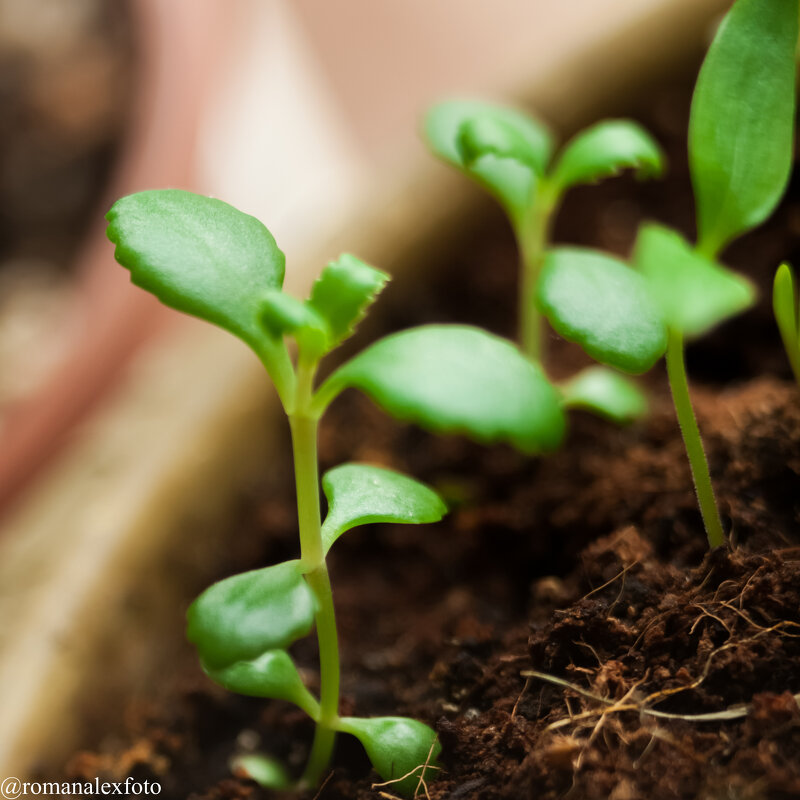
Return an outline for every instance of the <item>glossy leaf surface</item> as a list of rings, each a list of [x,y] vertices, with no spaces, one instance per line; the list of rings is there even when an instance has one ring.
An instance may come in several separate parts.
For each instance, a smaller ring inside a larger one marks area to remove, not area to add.
[[[480,183],[497,197],[509,211],[517,215],[529,204],[538,176],[544,173],[552,151],[552,138],[546,127],[530,116],[514,109],[473,100],[449,100],[430,108],[424,122],[424,134],[429,146],[434,153]],[[492,152],[488,138],[490,134],[494,141],[492,147],[501,150],[499,138],[502,133],[505,143],[501,146],[508,149],[511,136],[518,143],[503,156]],[[478,159],[475,147],[482,136],[485,155]],[[525,155],[524,160],[517,159],[524,141]],[[462,149],[466,143],[467,152]]]
[[[438,495],[429,487],[409,477],[392,470],[364,464],[345,464],[328,471],[322,479],[322,484],[329,506],[328,514],[322,527],[323,548],[325,553],[341,534],[355,527],[370,523],[385,522],[415,524],[436,522],[442,518],[447,511],[447,507]]]
[[[699,245],[702,252],[713,255],[730,239],[763,222],[776,206],[787,184],[792,162],[795,97],[795,53],[798,37],[798,0],[737,0],[721,25],[702,66],[693,97],[689,130],[690,165],[697,205]]]
[[[552,180],[562,191],[575,184],[592,183],[604,178],[618,174],[625,169],[634,169],[640,178],[659,176],[664,170],[664,157],[659,146],[648,132],[638,124],[627,120],[607,120],[599,123],[579,133],[565,146],[552,173]]]
[[[299,559],[236,575],[213,584],[192,603],[187,612],[187,638],[197,647],[201,660],[207,668],[216,670],[234,663],[253,659],[269,650],[285,649],[293,642],[309,633],[314,622],[315,602],[312,592],[301,575]]]
[[[668,326],[688,337],[699,336],[724,320],[748,308],[756,299],[755,289],[746,279],[697,253],[678,233],[657,225],[645,225],[640,230],[634,254],[634,262],[651,286]]]
[[[640,387],[630,379],[610,369],[600,366],[593,366],[583,370],[561,387],[566,407],[587,410],[604,417],[618,424],[625,424],[642,417],[647,413],[648,407],[646,396]]]
[[[284,256],[269,231],[256,219],[219,200],[180,190],[166,189],[139,192],[119,199],[107,214],[109,239],[116,245],[115,256],[120,264],[130,270],[132,282],[152,293],[168,306],[216,324],[241,338],[259,352],[271,345],[259,322],[260,303],[268,290],[281,288],[284,275]]]
[[[216,669],[204,665],[205,673],[214,681],[228,690],[242,695],[283,700],[294,703],[314,719],[318,717],[319,705],[305,687],[289,654],[283,650],[269,650],[252,660],[235,662],[228,666]]]
[[[345,718],[340,721],[340,730],[354,735],[363,745],[374,768],[386,782],[407,776],[404,780],[390,784],[389,790],[398,791],[408,796],[413,796],[419,784],[420,776],[430,782],[439,771],[434,769],[441,747],[437,740],[435,732],[428,726],[416,720],[400,717],[382,717],[378,718]]]
[[[331,336],[330,346],[334,346],[350,335],[369,307],[389,279],[388,274],[366,264],[350,254],[344,254],[335,261],[328,264],[313,287],[309,303],[327,323]]]
[[[662,314],[644,278],[622,262],[596,251],[576,248],[557,248],[547,254],[539,282],[537,303],[556,331],[566,339],[579,344],[596,360],[626,372],[637,374],[647,371],[666,351],[667,333]]]
[[[395,418],[411,422],[438,433],[462,434],[483,442],[506,441],[526,452],[550,451],[557,448],[564,436],[565,420],[557,390],[548,381],[542,370],[527,359],[510,342],[473,327],[454,325],[430,325],[403,331],[378,341],[336,371],[320,389],[320,396],[331,398],[347,387],[359,388]]]

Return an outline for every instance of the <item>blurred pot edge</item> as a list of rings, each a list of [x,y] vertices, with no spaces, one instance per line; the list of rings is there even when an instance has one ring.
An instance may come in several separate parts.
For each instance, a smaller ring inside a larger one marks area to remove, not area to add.
[[[163,637],[165,609],[184,601],[185,587],[202,572],[236,503],[238,488],[268,467],[267,444],[276,434],[274,403],[258,362],[240,343],[200,323],[184,320],[157,344],[144,350],[111,400],[51,468],[0,538],[0,776],[47,774],[80,742],[86,719],[100,709],[120,714],[130,693],[168,673],[173,648]],[[713,17],[728,5],[722,0],[670,0],[647,17],[578,52],[572,52],[550,71],[516,94],[565,131],[596,117],[601,109],[621,110],[635,88],[683,65],[705,45]],[[390,192],[371,198],[341,241],[364,258],[391,271],[401,264],[431,263],[427,252],[448,246],[477,197],[461,178],[432,163],[416,167]],[[296,273],[309,281],[324,260],[308,259]],[[338,241],[325,247],[325,254],[337,253]]]

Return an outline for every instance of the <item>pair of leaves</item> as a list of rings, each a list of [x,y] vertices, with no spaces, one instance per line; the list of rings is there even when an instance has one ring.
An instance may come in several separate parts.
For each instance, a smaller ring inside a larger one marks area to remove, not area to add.
[[[702,66],[693,97],[689,130],[689,153],[691,173],[697,204],[699,249],[712,256],[732,239],[764,221],[776,206],[786,187],[792,163],[796,69],[795,54],[798,37],[798,3],[794,0],[738,0],[721,24]]]
[[[268,292],[261,309],[261,322],[275,339],[290,335],[296,339],[303,354],[315,361],[351,335],[356,325],[364,316],[367,308],[375,299],[389,278],[387,274],[366,264],[350,254],[343,254],[339,259],[328,264],[313,286],[310,298],[304,302],[279,291]]]
[[[800,383],[800,309],[792,271],[788,264],[782,264],[776,273],[773,290],[773,311],[787,355],[798,383]]]
[[[389,277],[347,253],[327,266],[313,288],[311,298],[305,303],[281,292],[286,258],[263,223],[219,200],[176,189],[143,191],[119,199],[108,213],[107,237],[116,245],[115,258],[131,272],[131,282],[147,290],[169,306],[222,327],[248,343],[265,362],[278,385],[286,356],[282,337],[287,334],[296,336],[300,345],[317,357],[347,338]]]
[[[514,109],[471,100],[450,100],[437,105],[428,112],[424,125],[424,134],[430,148],[438,156],[480,183],[498,199],[513,219],[518,220],[534,202],[537,187],[546,180],[550,192],[557,195],[574,185],[595,182],[630,167],[641,177],[660,174],[663,169],[663,156],[657,144],[641,126],[626,120],[604,121],[578,134],[563,149],[558,159],[549,171],[553,148],[553,137],[544,125],[529,115]]]
[[[689,338],[701,335],[723,320],[749,307],[755,300],[755,290],[747,280],[699,254],[677,233],[657,225],[646,225],[641,229],[634,255],[635,270],[615,258],[590,250],[575,248],[557,248],[547,255],[536,302],[556,330],[565,338],[579,344],[597,361],[632,374],[640,374],[650,369],[666,350],[668,328]]]

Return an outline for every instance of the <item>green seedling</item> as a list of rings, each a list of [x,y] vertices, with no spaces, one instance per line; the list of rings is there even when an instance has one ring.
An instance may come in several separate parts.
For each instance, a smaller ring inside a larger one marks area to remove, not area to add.
[[[785,189],[791,167],[795,102],[795,48],[798,32],[798,3],[794,0],[738,0],[721,24],[702,67],[693,97],[689,130],[690,165],[697,206],[698,240],[694,247],[678,233],[653,223],[641,227],[633,257],[634,270],[616,259],[587,250],[560,248],[547,255],[536,301],[555,329],[564,337],[581,345],[597,361],[634,374],[645,372],[664,354],[672,393],[688,456],[705,527],[711,547],[724,543],[724,535],[698,426],[691,403],[684,360],[684,341],[699,337],[722,321],[749,308],[756,299],[755,289],[748,281],[716,262],[717,254],[727,243],[764,221],[772,213]],[[796,302],[788,269],[781,269],[776,281],[776,316],[797,350]]]
[[[321,359],[348,338],[389,277],[348,254],[325,267],[305,302],[283,293],[284,255],[261,222],[218,200],[176,190],[141,192],[118,200],[107,216],[116,259],[131,272],[131,280],[173,308],[212,322],[239,337],[255,351],[275,385],[290,425],[296,484],[300,558],[227,578],[209,588],[189,607],[187,633],[209,678],[233,692],[293,702],[316,722],[315,735],[300,787],[314,787],[329,766],[337,732],[359,738],[378,773],[398,791],[413,793],[430,777],[439,749],[433,730],[419,721],[397,717],[365,719],[339,716],[340,665],[334,603],[325,555],[340,536],[355,527],[374,522],[427,523],[438,521],[447,509],[434,490],[394,471],[362,464],[345,464],[327,472],[321,483],[328,502],[328,516],[321,518],[317,452],[318,424],[329,404],[346,388],[358,388],[395,417],[436,432],[464,434],[482,442],[505,441],[529,453],[557,449],[566,428],[560,400],[539,367],[523,357],[511,343],[470,326],[426,326],[397,333],[375,343],[338,368],[317,387],[316,376]],[[316,698],[303,683],[287,649],[315,627],[319,646],[320,696]],[[287,783],[286,773],[267,757],[240,758],[234,765],[278,789]],[[291,357],[286,339],[294,339],[297,356]]]
[[[784,263],[779,268],[775,276],[773,291],[773,311],[787,355],[789,361],[798,384],[800,385],[800,308],[798,304],[798,297],[793,274],[789,265]]]
[[[545,363],[543,321],[535,301],[553,220],[568,189],[579,184],[593,183],[631,168],[640,179],[661,175],[665,161],[659,146],[641,126],[628,120],[606,120],[586,129],[569,141],[554,159],[554,138],[546,126],[531,116],[515,109],[469,100],[449,100],[432,108],[425,119],[424,134],[431,150],[491,193],[503,207],[514,231],[520,256],[518,303],[519,344],[524,353],[539,363]],[[647,404],[639,389],[623,375],[595,367],[585,378],[578,376],[563,388],[565,406],[585,408],[620,423],[645,414]]]

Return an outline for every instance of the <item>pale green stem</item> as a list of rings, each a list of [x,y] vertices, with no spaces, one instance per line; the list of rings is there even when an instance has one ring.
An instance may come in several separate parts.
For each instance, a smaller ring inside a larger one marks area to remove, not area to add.
[[[301,558],[307,581],[316,598],[318,606],[315,619],[319,648],[320,670],[320,709],[309,759],[300,782],[300,786],[310,788],[318,785],[332,758],[338,722],[340,675],[338,641],[332,592],[322,544],[317,450],[318,416],[312,409],[313,385],[316,363],[303,363],[302,354],[298,366],[295,400],[290,418],[295,467]]]
[[[544,362],[545,354],[544,321],[536,306],[536,291],[548,242],[551,221],[556,204],[556,198],[550,186],[543,181],[539,185],[531,207],[527,214],[513,224],[520,254],[520,266],[518,308],[519,343],[522,350],[530,359],[540,364]]]
[[[679,332],[670,331],[666,357],[667,370],[672,394],[678,419],[689,461],[700,509],[710,546],[715,547],[724,544],[724,534],[715,498],[708,465],[699,429],[691,402],[684,358],[683,338]]]

